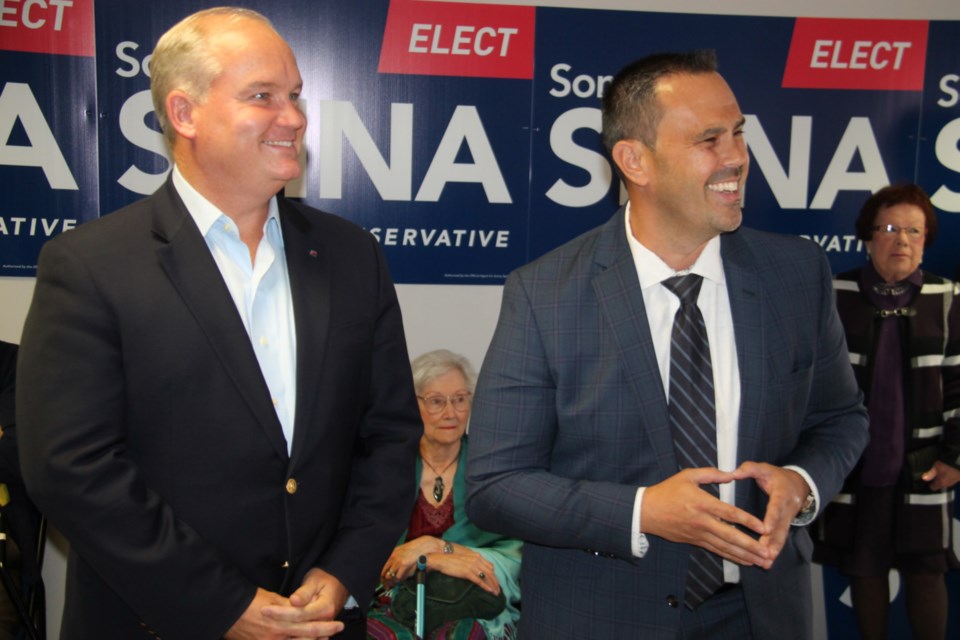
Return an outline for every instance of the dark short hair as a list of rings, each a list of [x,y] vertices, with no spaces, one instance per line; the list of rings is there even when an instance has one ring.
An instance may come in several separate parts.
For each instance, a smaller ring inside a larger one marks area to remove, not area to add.
[[[636,60],[619,71],[607,87],[601,100],[602,114],[602,139],[608,152],[612,152],[614,145],[623,139],[638,139],[651,148],[655,148],[657,128],[663,114],[655,93],[657,82],[664,76],[680,74],[703,74],[717,71],[717,60],[715,50],[698,50],[685,53],[658,53]]]
[[[911,183],[900,183],[884,187],[870,196],[863,205],[856,220],[855,225],[857,239],[864,241],[871,241],[873,237],[875,222],[880,210],[898,204],[909,204],[917,206],[923,212],[926,232],[925,245],[931,247],[937,234],[938,226],[937,218],[932,204],[926,192],[918,185]]]

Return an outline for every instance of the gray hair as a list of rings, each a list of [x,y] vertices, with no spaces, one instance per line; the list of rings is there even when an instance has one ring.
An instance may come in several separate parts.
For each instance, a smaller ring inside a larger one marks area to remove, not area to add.
[[[156,116],[168,144],[172,147],[176,134],[170,123],[165,104],[166,98],[172,90],[181,89],[193,98],[202,102],[205,98],[212,82],[224,70],[209,44],[212,28],[220,29],[225,25],[231,26],[245,20],[253,20],[261,22],[273,29],[272,23],[260,13],[249,9],[234,7],[216,7],[194,13],[180,21],[160,37],[154,50],[149,65],[151,80],[151,94]],[[210,24],[209,18],[226,18],[214,27]]]
[[[411,363],[416,394],[421,394],[426,386],[435,379],[453,370],[459,371],[465,378],[467,389],[472,393],[475,388],[477,375],[468,358],[445,349],[440,349],[424,353],[418,357]]]

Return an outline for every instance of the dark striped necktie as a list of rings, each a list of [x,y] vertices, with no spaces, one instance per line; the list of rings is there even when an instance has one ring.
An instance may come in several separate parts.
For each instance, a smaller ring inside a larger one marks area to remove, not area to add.
[[[697,303],[703,277],[695,274],[687,274],[663,280],[663,285],[680,299],[680,307],[675,316],[671,337],[668,414],[677,458],[681,468],[717,467],[716,415],[712,368],[709,346],[704,320]],[[722,559],[702,548],[694,547],[690,557],[684,602],[689,609],[694,609],[721,587],[724,581]],[[718,484],[702,485],[701,487],[719,498]]]

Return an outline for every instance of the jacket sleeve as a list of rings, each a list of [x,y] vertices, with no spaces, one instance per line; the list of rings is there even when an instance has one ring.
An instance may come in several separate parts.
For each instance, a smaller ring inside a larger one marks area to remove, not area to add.
[[[869,438],[867,412],[850,363],[843,327],[837,311],[830,270],[826,257],[817,246],[817,275],[819,282],[818,314],[810,317],[816,326],[814,358],[809,374],[809,390],[804,401],[797,442],[793,449],[779,464],[799,466],[813,478],[820,498],[820,509],[838,493],[844,480],[856,464]]]
[[[954,282],[953,287],[952,303],[947,313],[946,343],[942,368],[942,378],[944,399],[943,432],[940,460],[960,469],[960,284]]]
[[[558,437],[557,385],[551,372],[551,365],[521,271],[513,273],[506,282],[499,322],[480,374],[471,421],[469,459],[467,475],[469,517],[481,528],[542,545],[600,550],[629,559],[633,557],[630,545],[633,506],[637,487],[626,484],[563,476],[551,470],[553,450]]]
[[[348,589],[361,608],[365,610],[371,601],[383,565],[408,522],[415,497],[414,468],[422,426],[416,400],[399,303],[384,257],[372,235],[364,234],[370,251],[362,257],[369,257],[373,272],[359,287],[373,283],[374,316],[373,339],[368,364],[369,378],[352,459],[348,486],[335,539],[321,554],[316,565],[337,577]],[[357,270],[361,255],[343,258],[343,263]]]

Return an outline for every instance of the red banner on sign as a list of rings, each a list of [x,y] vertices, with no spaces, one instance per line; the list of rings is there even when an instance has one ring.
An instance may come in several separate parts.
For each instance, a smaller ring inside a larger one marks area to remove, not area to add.
[[[0,2],[0,50],[94,57],[94,23],[93,0],[22,0],[17,2]]]
[[[389,8],[378,69],[382,73],[500,78],[533,79],[535,8],[529,7],[393,0]]]
[[[865,20],[797,18],[782,83],[783,88],[814,88],[922,91],[927,48],[928,22],[904,20]]]

